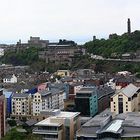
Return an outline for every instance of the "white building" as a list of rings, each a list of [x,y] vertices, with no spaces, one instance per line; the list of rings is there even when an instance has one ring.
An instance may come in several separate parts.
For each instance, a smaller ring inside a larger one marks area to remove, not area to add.
[[[17,83],[17,78],[14,74],[12,75],[7,75],[3,80],[4,83]]]
[[[3,56],[4,56],[4,49],[2,48],[0,48],[0,57]]]
[[[33,95],[33,100],[32,104],[33,108],[33,116],[37,116],[41,113],[39,112],[42,111],[49,109],[62,109],[60,110],[64,109],[64,100],[63,102],[64,95],[64,91],[62,90],[53,89],[48,91],[46,90],[38,92]]]

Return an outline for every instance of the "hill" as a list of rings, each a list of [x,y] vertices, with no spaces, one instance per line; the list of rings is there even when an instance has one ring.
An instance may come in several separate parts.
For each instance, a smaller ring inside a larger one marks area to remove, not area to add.
[[[111,57],[115,54],[118,58],[122,55],[121,54],[128,52],[137,52],[135,51],[140,50],[140,31],[137,30],[133,32],[129,35],[126,33],[125,33],[121,35],[114,34],[110,34],[108,39],[95,39],[92,41],[90,41],[84,44],[84,45],[87,49],[87,52],[92,53],[97,55],[101,55],[105,57]]]

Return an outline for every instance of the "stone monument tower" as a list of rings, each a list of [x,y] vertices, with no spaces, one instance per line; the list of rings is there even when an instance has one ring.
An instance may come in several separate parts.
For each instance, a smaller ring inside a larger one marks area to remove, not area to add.
[[[128,18],[127,25],[127,33],[130,34],[131,32],[131,23],[130,18]]]

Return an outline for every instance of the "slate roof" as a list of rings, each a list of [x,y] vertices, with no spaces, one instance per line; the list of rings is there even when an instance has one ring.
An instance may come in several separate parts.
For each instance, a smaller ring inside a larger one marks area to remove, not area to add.
[[[127,96],[128,97],[132,97],[136,92],[137,94],[137,92],[140,88],[135,86],[136,85],[130,84],[128,86],[121,90],[121,92]]]
[[[120,76],[116,76],[114,79],[115,82],[124,83],[133,83],[135,80],[135,78],[131,76],[126,76],[128,77],[121,75]]]
[[[105,86],[101,87],[98,88],[98,92],[97,96],[98,94],[98,99],[106,95],[112,94],[115,93],[115,89],[114,91],[111,87]]]
[[[14,76],[13,75],[9,75],[11,74],[7,75],[3,78],[6,79],[10,79]]]
[[[38,122],[35,120],[29,120],[25,122],[28,126],[32,126]]]
[[[44,97],[47,96],[51,94],[53,94],[54,95],[59,93],[63,90],[56,89],[52,89],[48,91],[47,90],[39,91],[39,92],[43,98]]]
[[[25,98],[29,96],[29,94],[25,93],[14,93],[12,97],[17,98]]]

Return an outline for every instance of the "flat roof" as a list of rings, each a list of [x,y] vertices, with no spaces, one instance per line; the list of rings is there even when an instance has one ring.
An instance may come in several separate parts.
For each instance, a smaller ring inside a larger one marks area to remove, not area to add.
[[[59,112],[61,113],[54,117],[61,118],[73,118],[81,113],[79,112],[69,112],[61,111],[63,112]]]
[[[39,126],[61,126],[63,124],[61,123],[55,122],[51,122],[51,117],[48,118],[39,122],[34,125]]]
[[[63,123],[53,122],[50,120],[53,119],[51,120],[56,119],[62,119],[69,118],[73,118],[80,114],[79,112],[60,112],[58,115],[54,116],[52,116],[46,119],[41,121],[36,124],[38,126],[61,126],[62,124]]]
[[[81,88],[78,92],[77,90],[77,93],[91,93],[95,90],[97,89],[94,87],[85,87]]]

